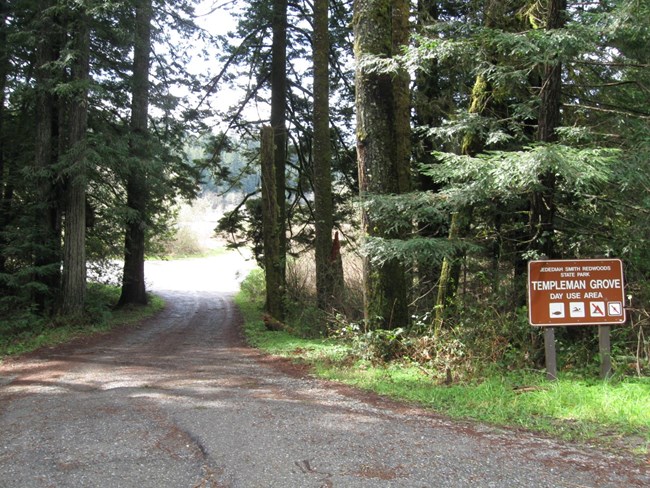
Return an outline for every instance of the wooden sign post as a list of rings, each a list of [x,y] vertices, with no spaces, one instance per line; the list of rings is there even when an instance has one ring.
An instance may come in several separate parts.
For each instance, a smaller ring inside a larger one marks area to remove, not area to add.
[[[586,325],[599,325],[599,348],[601,359],[601,377],[609,376],[611,370],[610,347],[610,325],[625,323],[623,267],[620,259],[585,259],[583,260],[550,260],[530,261],[528,267],[528,289],[529,321],[531,325],[545,327],[545,346],[548,378],[555,379],[557,374],[555,352],[554,327],[559,326]]]
[[[609,377],[611,373],[611,347],[610,338],[611,326],[607,325],[601,325],[599,328],[599,353],[601,360],[600,377],[605,378]]]

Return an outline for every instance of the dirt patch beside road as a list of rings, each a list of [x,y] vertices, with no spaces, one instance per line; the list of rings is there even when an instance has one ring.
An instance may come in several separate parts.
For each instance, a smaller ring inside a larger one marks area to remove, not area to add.
[[[534,436],[470,423],[458,423],[410,408],[395,408],[397,404],[308,377],[303,372],[245,347],[239,334],[239,317],[231,299],[241,264],[230,256],[197,261],[154,263],[148,270],[151,287],[165,298],[169,306],[158,316],[134,328],[40,352],[0,366],[0,402],[0,466],[3,487],[88,487],[92,486],[175,487],[464,487],[468,486],[585,487],[650,486],[649,470],[616,455]]]

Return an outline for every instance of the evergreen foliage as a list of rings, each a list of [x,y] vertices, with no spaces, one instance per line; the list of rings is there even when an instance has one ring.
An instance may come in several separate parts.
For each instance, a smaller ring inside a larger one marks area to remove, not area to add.
[[[172,31],[180,32],[174,41],[197,32],[191,21],[191,5],[183,1],[155,4],[155,57],[150,119],[151,135],[135,140],[129,126],[134,3],[43,1],[16,0],[2,3],[2,34],[5,40],[0,57],[2,84],[0,192],[2,207],[0,225],[0,311],[6,316],[32,309],[45,316],[60,310],[62,288],[63,244],[72,235],[61,231],[71,214],[64,206],[70,182],[77,181],[82,173],[86,193],[84,206],[86,235],[83,244],[90,267],[96,269],[123,252],[123,227],[132,216],[126,205],[125,183],[131,167],[141,168],[150,175],[150,206],[144,223],[155,232],[169,226],[170,202],[181,196],[190,197],[197,192],[198,171],[183,155],[182,149],[189,124],[177,110],[180,100],[170,95],[171,86],[180,78],[195,83],[185,72],[183,60],[171,57],[164,43],[170,41]],[[69,147],[70,132],[65,122],[71,109],[78,104],[77,93],[88,91],[87,127],[83,144]],[[79,30],[73,15],[75,11],[84,12],[90,35],[88,77],[82,78],[72,76],[81,52],[74,41]],[[146,156],[134,158],[128,150],[135,142]]]
[[[414,351],[397,343],[421,344],[419,359],[439,364],[448,350],[480,351],[480,336],[502,358],[522,366],[540,364],[540,338],[524,324],[526,262],[550,250],[555,258],[615,256],[625,261],[630,326],[615,335],[622,356],[650,357],[648,342],[650,187],[650,51],[650,6],[638,0],[587,3],[525,0],[456,2],[420,0],[408,26],[352,16],[353,2],[329,1],[329,139],[333,209],[331,222],[353,248],[360,224],[349,203],[362,191],[358,207],[367,237],[362,251],[371,266],[364,279],[381,281],[381,266],[390,266],[399,280],[385,280],[367,295],[391,311],[400,296],[400,330],[375,333],[400,351]],[[238,21],[233,32],[218,36],[196,28],[192,2],[184,0],[154,1],[149,108],[145,132],[131,126],[136,1],[6,0],[0,6],[0,314],[49,316],[60,310],[67,220],[66,196],[78,176],[84,175],[85,251],[91,268],[124,254],[123,233],[128,223],[146,229],[147,246],[169,230],[174,200],[196,196],[202,178],[219,191],[242,190],[243,200],[220,220],[218,230],[231,237],[233,245],[250,245],[259,261],[264,261],[260,183],[259,132],[271,118],[273,0],[229,2]],[[312,48],[314,43],[312,2],[287,3],[286,118],[286,191],[278,197],[291,255],[310,253],[315,242],[315,187]],[[395,127],[386,147],[364,162],[361,185],[355,153],[377,134],[363,126],[355,127],[355,115],[375,107],[361,96],[355,111],[355,68],[359,78],[373,79],[385,105],[386,125],[410,109],[411,123]],[[187,73],[192,55],[186,47],[206,42],[218,50],[211,79]],[[361,21],[369,36],[383,35],[384,44],[361,54],[354,66],[352,28]],[[71,139],[70,118],[79,94],[88,92],[87,128],[81,138]],[[128,181],[135,173],[145,177],[147,194],[145,213],[127,205]],[[89,76],[76,76],[81,54],[77,14],[82,14],[89,30]],[[585,333],[574,330],[558,334],[567,348],[590,345]],[[206,154],[187,156],[188,140],[200,140]],[[200,101],[190,104],[176,93],[199,94]],[[401,162],[392,169],[382,162],[390,154]],[[389,43],[385,31],[390,24],[397,31]]]
[[[270,0],[241,1],[236,30],[218,39],[223,53],[220,57],[221,70],[212,81],[210,98],[219,99],[219,91],[229,88],[241,92],[241,98],[224,110],[217,110],[218,119],[225,121],[226,130],[207,146],[209,161],[219,168],[215,176],[226,187],[237,184],[240,174],[259,174],[259,153],[241,150],[248,163],[239,173],[228,174],[219,160],[231,141],[236,140],[249,149],[259,147],[259,134],[261,126],[269,121],[270,113],[271,35],[272,13]],[[303,247],[312,248],[314,243],[313,220],[313,70],[311,66],[312,22],[312,7],[307,1],[288,4],[287,55],[287,121],[286,218],[288,234],[292,243],[288,249],[290,255]],[[329,78],[331,94],[330,117],[332,153],[332,170],[335,188],[334,196],[334,217],[335,225],[345,221],[348,215],[343,204],[358,188],[354,152],[351,137],[353,133],[353,79],[349,62],[351,58],[350,5],[344,2],[330,2],[330,33]],[[261,242],[253,235],[261,226],[261,213],[256,213],[251,188],[246,188],[244,201],[221,221],[217,230],[227,237],[240,236],[230,243],[234,246],[248,242]]]

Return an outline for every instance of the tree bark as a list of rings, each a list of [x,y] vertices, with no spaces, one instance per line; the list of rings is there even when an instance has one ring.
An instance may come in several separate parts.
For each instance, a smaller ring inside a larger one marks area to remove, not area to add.
[[[279,251],[280,243],[278,220],[279,207],[277,199],[274,157],[274,131],[272,127],[263,127],[261,133],[261,175],[262,197],[263,238],[266,293],[266,312],[275,319],[282,320],[284,313],[284,298],[282,276],[282,264]]]
[[[34,301],[42,314],[52,309],[50,301],[54,293],[58,292],[60,285],[61,241],[60,220],[61,211],[56,193],[52,169],[58,156],[58,146],[55,142],[58,123],[58,117],[52,88],[56,82],[50,65],[58,58],[58,40],[52,33],[52,24],[58,23],[51,13],[52,0],[41,0],[39,7],[44,18],[40,19],[36,33],[37,39],[35,58],[35,125],[34,164],[38,201],[34,208],[34,219],[36,226],[36,238],[37,248],[34,254],[35,280],[41,283],[44,287],[34,292]]]
[[[286,276],[286,255],[288,245],[286,235],[286,152],[287,138],[286,117],[287,95],[287,77],[286,73],[287,65],[286,57],[287,45],[287,0],[273,0],[272,37],[271,107],[271,126],[274,132],[274,163],[276,199],[278,208],[277,223],[279,243],[278,256],[272,258],[280,266],[280,285],[277,291],[284,296]],[[283,314],[274,318],[283,321]]]
[[[80,7],[80,11],[76,12],[70,25],[77,57],[72,68],[72,79],[78,86],[75,96],[70,99],[68,109],[70,130],[68,141],[69,145],[66,157],[68,164],[67,168],[69,176],[66,182],[62,290],[62,312],[67,315],[80,315],[84,312],[86,289],[86,260],[85,241],[86,219],[86,136],[88,116],[88,96],[90,33],[88,18],[84,7]]]
[[[146,290],[144,266],[145,254],[148,189],[146,166],[148,155],[148,141],[149,78],[151,43],[151,22],[153,14],[151,0],[141,0],[136,7],[136,24],[133,65],[131,118],[130,123],[131,137],[129,150],[133,161],[126,181],[127,205],[131,214],[126,223],[124,269],[121,294],[118,305],[134,304],[145,305],[148,301]]]
[[[355,76],[357,117],[356,135],[360,193],[362,200],[366,194],[395,194],[407,191],[410,183],[405,146],[404,138],[409,121],[402,118],[409,113],[401,107],[405,99],[401,91],[405,89],[403,74],[378,73],[365,68],[369,57],[391,58],[403,41],[403,16],[408,16],[408,2],[356,0],[354,6],[355,57],[357,65]],[[366,258],[364,265],[364,315],[369,328],[393,328],[409,322],[405,273],[402,265],[394,259],[377,266]],[[388,238],[393,237],[374,220],[371,211],[363,210],[362,215],[362,227],[364,235]]]
[[[343,275],[335,272],[336,268],[332,266],[332,250],[333,212],[330,135],[329,122],[329,51],[328,0],[314,0],[314,29],[313,36],[314,102],[313,121],[314,133],[313,146],[314,184],[315,206],[314,210],[315,222],[315,247],[317,302],[320,309],[327,310],[336,305],[343,290]]]
[[[400,68],[392,78],[395,150],[395,162],[398,179],[398,193],[406,193],[411,191],[411,170],[410,166],[411,156],[411,105],[410,76],[406,69]],[[392,0],[392,55],[400,55],[403,48],[409,44],[410,30],[409,18],[411,1],[407,0]]]
[[[442,263],[438,285],[438,290],[435,309],[434,320],[434,335],[437,336],[443,326],[445,311],[449,297],[455,293],[456,289],[456,284],[453,280],[453,263],[449,258],[445,258]],[[460,223],[461,217],[458,212],[452,215],[449,232],[449,239],[453,240],[459,237],[461,224]]]
[[[5,171],[5,143],[6,137],[4,131],[4,126],[6,95],[6,86],[9,69],[9,60],[7,44],[7,25],[8,5],[6,0],[0,0],[0,273],[5,273],[6,257],[3,251],[5,246],[4,230],[8,223],[11,204],[11,194],[5,190],[12,186],[8,181]]]

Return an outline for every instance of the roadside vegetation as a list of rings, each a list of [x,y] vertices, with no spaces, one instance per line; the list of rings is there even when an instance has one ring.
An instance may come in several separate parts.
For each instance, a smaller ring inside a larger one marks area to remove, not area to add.
[[[149,295],[149,303],[143,307],[128,306],[119,308],[115,307],[120,295],[120,288],[116,286],[94,283],[89,285],[88,292],[86,314],[73,320],[68,317],[53,317],[45,318],[29,310],[0,319],[0,363],[4,357],[18,355],[34,351],[42,347],[58,345],[79,338],[107,332],[116,328],[140,323],[144,319],[153,315],[164,307],[164,301],[160,298],[153,295]]]
[[[313,375],[375,392],[394,399],[411,402],[451,418],[475,420],[498,426],[527,429],[568,440],[589,442],[642,457],[647,456],[650,446],[650,378],[635,375],[633,366],[623,363],[626,358],[618,358],[614,375],[606,380],[599,379],[597,343],[572,345],[570,340],[559,339],[560,374],[557,381],[548,381],[541,365],[518,366],[526,362],[526,352],[497,346],[495,329],[499,316],[474,325],[477,331],[487,333],[482,342],[450,331],[439,338],[435,348],[423,341],[421,333],[413,334],[405,330],[367,331],[356,325],[337,326],[334,316],[328,333],[316,326],[319,312],[297,302],[288,305],[287,324],[269,323],[269,317],[263,314],[264,279],[262,270],[255,270],[243,283],[237,301],[245,319],[245,331],[250,344],[271,354],[309,365]],[[288,266],[291,271],[296,274],[295,266]]]

